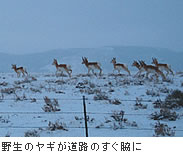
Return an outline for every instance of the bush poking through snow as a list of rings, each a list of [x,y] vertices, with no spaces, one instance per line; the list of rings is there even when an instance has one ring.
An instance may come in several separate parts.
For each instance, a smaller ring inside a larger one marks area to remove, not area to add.
[[[9,117],[8,115],[8,118],[6,118],[2,116],[0,116],[0,123],[9,123],[10,122]]]
[[[118,122],[122,122],[124,117],[124,114],[125,112],[121,110],[122,111],[114,111],[112,115],[111,116],[114,120]]]
[[[63,80],[58,80],[54,82],[58,84],[59,85],[63,85],[67,83]]]
[[[0,82],[0,86],[7,86],[9,84],[6,82]]]
[[[164,103],[160,100],[162,99],[157,99],[154,103],[153,101],[154,108],[160,108],[164,105],[161,105]]]
[[[89,87],[91,88],[95,88],[96,87],[94,83],[89,82]]]
[[[155,129],[154,130],[155,134],[153,136],[159,137],[157,136],[175,136],[175,130],[173,129],[177,128],[175,127],[174,126],[172,131],[172,128],[168,127],[168,125],[167,124],[163,124],[158,121],[155,125],[154,127]]]
[[[101,124],[96,126],[95,128],[99,128],[104,127],[104,124],[102,122]]]
[[[102,91],[99,89],[94,89],[86,88],[79,91],[82,93],[86,93],[90,95],[91,94],[98,94]]]
[[[87,115],[86,120],[90,123],[92,123],[96,120],[93,118],[91,118]],[[84,117],[81,117],[75,116],[75,120],[79,121],[84,120]]]
[[[1,93],[8,94],[14,94],[15,92],[15,88],[4,88],[6,89],[1,89]]]
[[[93,89],[95,86],[95,85],[87,80],[83,80],[82,82],[77,83],[76,88],[81,88],[79,89],[87,88],[88,84],[90,86],[91,85]]]
[[[153,97],[161,96],[158,94],[160,93],[158,93],[152,89],[153,90],[147,90],[146,93],[147,95],[151,95]]]
[[[153,103],[155,108],[162,108],[171,109],[183,107],[183,92],[179,90],[174,90],[164,99],[166,100],[162,101],[159,99],[157,100]]]
[[[144,85],[144,81],[140,80],[136,81],[138,80],[134,81],[133,85]]]
[[[117,126],[116,122],[113,122],[112,126],[110,127],[114,130],[121,129],[122,127],[123,126],[118,124]]]
[[[170,93],[170,90],[166,87],[162,88],[161,88],[158,90],[162,93],[166,93],[166,94]]]
[[[10,137],[11,135],[10,131],[9,133],[8,131],[5,136],[6,137]]]
[[[15,101],[17,102],[18,101],[22,101],[27,100],[26,95],[24,93],[22,96],[18,96],[15,92]]]
[[[115,100],[109,100],[109,103],[112,104],[116,105],[120,105],[122,103],[117,99],[113,99]]]
[[[150,116],[151,119],[156,120],[165,120],[166,119],[170,121],[176,121],[176,119],[177,119],[179,115],[177,114],[175,113],[177,112],[171,112],[171,110],[169,109],[161,109],[159,113],[157,112],[152,113]]]
[[[59,130],[63,130],[68,131],[68,129],[66,129],[66,124],[61,122],[60,123],[58,119],[55,123],[53,123],[49,121],[48,126],[48,130],[52,131]]]
[[[141,103],[142,101],[142,99],[136,98],[136,102],[134,106],[135,108],[135,110],[142,109],[147,109],[147,106],[149,105],[145,104],[145,105]]]
[[[173,79],[169,78],[164,79],[163,81],[168,83],[173,84]]]
[[[171,91],[173,92],[166,97],[163,107],[164,105],[165,107],[170,109],[183,107],[183,92],[179,90],[173,90],[175,91]]]
[[[108,92],[113,93],[111,92],[115,92],[115,90],[111,88],[110,88]]]
[[[2,102],[4,98],[3,92],[2,94],[1,92],[0,98],[0,102]]]
[[[39,133],[37,132],[39,131],[34,130],[30,130],[26,132],[25,131],[24,137],[40,137]]]
[[[114,122],[113,126],[114,124],[113,129],[115,130],[123,127],[122,123],[124,122],[124,114],[125,112],[121,110],[122,111],[114,111],[112,115],[111,116],[115,121],[116,122],[119,124],[117,126]]]
[[[45,103],[44,107],[41,108],[46,112],[54,112],[62,110],[57,107],[59,107],[58,100],[54,99],[52,100],[46,96],[44,98]]]
[[[36,98],[31,98],[31,103],[38,101],[36,99]]]
[[[41,93],[41,90],[40,89],[32,88],[31,86],[30,90],[35,93]]]
[[[95,97],[94,95],[94,100],[109,100],[109,98],[105,92],[99,92],[97,93],[96,93]]]
[[[137,123],[134,121],[131,123],[132,128],[133,127],[138,127]]]
[[[30,83],[34,81],[36,81],[38,80],[34,77],[25,77],[25,79],[21,81],[15,81],[14,83],[17,85],[28,83]]]

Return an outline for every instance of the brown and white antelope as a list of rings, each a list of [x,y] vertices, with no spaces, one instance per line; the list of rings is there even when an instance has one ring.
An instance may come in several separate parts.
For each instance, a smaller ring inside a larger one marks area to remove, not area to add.
[[[153,62],[152,60],[152,64],[156,64],[154,65],[159,68],[159,70],[168,72],[165,74],[168,75],[170,71],[173,76],[174,74],[169,65],[167,64],[162,64],[157,62],[159,61],[155,58],[152,58]]]
[[[134,61],[132,65],[133,66],[135,66],[139,71],[135,74],[135,78],[137,76],[140,76],[142,72],[145,72],[144,66],[143,68],[137,61]]]
[[[116,69],[117,70],[119,74],[120,72],[120,70],[124,70],[124,71],[128,72],[129,76],[130,75],[130,71],[128,69],[127,65],[118,63],[116,63],[116,58],[114,58],[111,60],[111,64],[112,62],[114,67],[113,73]]]
[[[156,78],[158,78],[158,75],[162,75],[161,76],[164,81],[166,78],[164,74],[158,69],[158,67],[151,65],[149,65],[145,64],[145,62],[141,60],[142,61],[139,61],[141,66],[145,69],[146,73],[146,78],[148,78],[149,73],[152,73],[156,75]]]
[[[66,74],[70,75],[68,76],[71,77],[72,70],[70,65],[62,64],[58,64],[58,63],[56,59],[55,58],[52,64],[53,65],[55,65],[56,69],[56,76],[58,72],[61,72],[62,75],[64,71],[68,73]]]
[[[102,73],[102,71],[101,66],[99,62],[88,62],[88,60],[85,56],[84,59],[82,56],[82,64],[86,64],[85,65],[88,69],[88,75],[92,69],[92,73],[95,74],[94,70],[99,70],[100,71],[99,74],[100,76]]]
[[[16,73],[17,73],[17,77],[20,77],[21,72],[22,73],[22,77],[24,77],[26,73],[28,76],[28,74],[25,68],[21,67],[18,67],[14,64],[12,64],[12,70],[13,68]]]

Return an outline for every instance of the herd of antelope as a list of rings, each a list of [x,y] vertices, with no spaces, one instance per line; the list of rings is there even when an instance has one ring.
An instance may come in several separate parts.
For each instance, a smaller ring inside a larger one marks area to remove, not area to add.
[[[174,74],[169,65],[160,63],[158,61],[156,58],[152,58],[152,64],[155,64],[153,65],[148,65],[142,60],[133,62],[132,66],[135,66],[138,70],[138,71],[135,76],[140,76],[142,72],[145,72],[146,74],[146,78],[148,78],[148,76],[150,73],[155,75],[157,79],[160,75],[164,81],[170,72],[173,76]],[[93,74],[95,74],[95,70],[98,70],[100,76],[102,75],[102,71],[101,64],[98,62],[88,62],[88,60],[86,57],[82,57],[82,64],[83,64],[87,67],[88,71],[88,73],[89,75],[91,70]],[[52,65],[55,65],[56,69],[56,76],[59,71],[62,75],[64,71],[65,72],[71,77],[72,71],[71,66],[66,64],[58,64],[57,60],[55,59],[54,58]],[[116,60],[116,58],[112,58],[111,62],[113,65],[114,68],[113,71],[114,74],[114,71],[118,71],[119,75],[120,73],[120,71],[123,70],[127,72],[129,76],[130,75],[131,75],[127,65],[121,63],[117,63]],[[12,65],[12,69],[17,73],[17,77],[20,77],[21,72],[23,77],[26,73],[28,76],[28,74],[25,68],[21,67],[16,67],[16,65]],[[166,71],[166,75],[164,75],[163,71]]]

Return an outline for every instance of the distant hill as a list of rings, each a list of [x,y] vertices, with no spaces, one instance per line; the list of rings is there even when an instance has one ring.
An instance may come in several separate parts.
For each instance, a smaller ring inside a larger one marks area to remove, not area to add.
[[[183,63],[182,65],[183,57],[183,52],[176,52],[168,49],[160,48],[143,47],[131,46],[107,46],[109,47],[93,48],[84,48],[62,49],[52,50],[40,53],[29,54],[19,55],[15,55],[0,53],[0,72],[12,72],[11,68],[11,64],[17,64],[17,66],[25,66],[28,72],[55,72],[55,68],[52,64],[54,58],[58,59],[58,63],[66,63],[71,65],[74,74],[77,73],[87,72],[85,66],[81,64],[82,60],[82,56],[87,57],[89,61],[97,61],[101,63],[104,72],[111,72],[113,68],[110,62],[113,57],[116,57],[117,62],[126,63],[130,70],[137,70],[131,66],[133,60],[145,60],[149,65],[154,57],[158,58],[160,62],[170,64],[174,71],[183,71]]]

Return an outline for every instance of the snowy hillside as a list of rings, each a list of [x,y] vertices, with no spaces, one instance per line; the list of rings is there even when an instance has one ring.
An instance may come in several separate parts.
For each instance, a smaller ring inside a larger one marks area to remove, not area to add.
[[[33,73],[28,77],[18,79],[15,73],[0,73],[0,130],[0,136],[81,136],[85,136],[84,125],[84,120],[82,96],[85,95],[86,99],[87,112],[88,118],[89,136],[155,136],[183,136],[183,113],[181,107],[163,110],[163,103],[166,97],[176,89],[183,91],[183,74],[176,74],[174,77],[170,75],[165,82],[160,79],[157,81],[150,78],[138,77],[133,77],[136,72],[132,72],[132,76],[121,74],[107,74],[100,76],[81,74],[74,75],[70,78],[66,76],[62,77],[57,77],[51,73]]]
[[[179,52],[175,52],[167,49],[157,48],[142,47],[128,46],[113,46],[109,47],[94,48],[68,49],[61,49],[49,51],[41,53],[30,54],[20,55],[11,55],[0,53],[0,72],[13,72],[11,68],[11,64],[15,64],[25,66],[29,72],[55,72],[55,68],[52,64],[54,58],[58,59],[58,63],[65,63],[70,64],[73,70],[73,74],[83,73],[86,71],[85,67],[81,64],[82,56],[88,57],[88,61],[96,61],[100,62],[105,73],[110,73],[112,70],[112,65],[110,62],[113,57],[117,57],[117,62],[126,63],[131,71],[136,69],[130,66],[134,60],[144,60],[148,63],[151,63],[152,57],[157,57],[161,63],[169,63],[174,71],[182,71],[183,69],[182,60],[183,62],[183,53]]]
[[[138,47],[105,47],[101,48],[70,49],[54,50],[42,53],[22,55],[16,55],[0,54],[0,132],[0,136],[85,136],[84,125],[83,102],[82,97],[86,96],[86,101],[88,120],[89,136],[183,136],[183,113],[182,109],[183,105],[183,67],[182,63],[183,59],[183,53],[173,51],[165,49]],[[133,61],[142,59],[148,63],[152,63],[152,57],[157,57],[161,62],[170,64],[175,75],[168,75],[165,81],[160,78],[157,81],[152,74],[147,79],[143,76],[137,77],[133,76],[137,73],[137,69],[131,66]],[[87,57],[89,61],[95,61],[100,62],[103,70],[103,75],[87,75],[87,68],[82,64],[82,57]],[[54,58],[58,59],[58,63],[65,63],[71,65],[73,72],[71,77],[65,76],[56,76],[55,73],[56,68],[52,64]],[[113,66],[110,62],[113,57],[116,57],[118,63],[126,63],[131,71],[131,77],[124,72],[121,74],[113,73]],[[11,68],[11,64],[17,64],[17,66],[24,66],[30,74],[26,77],[22,77],[18,78],[16,74]]]

